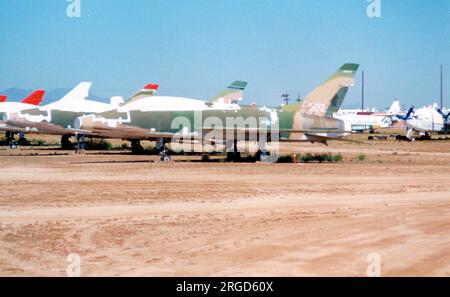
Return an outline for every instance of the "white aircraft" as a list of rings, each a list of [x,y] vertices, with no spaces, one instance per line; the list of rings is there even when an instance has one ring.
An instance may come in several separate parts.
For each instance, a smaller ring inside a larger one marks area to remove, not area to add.
[[[82,82],[66,95],[62,98],[56,101],[38,108],[31,109],[31,108],[17,112],[17,117],[12,115],[6,119],[15,119],[20,118],[32,122],[40,122],[45,121],[49,123],[54,122],[58,115],[62,113],[64,117],[69,116],[70,118],[70,113],[95,113],[102,112],[116,108],[123,103],[123,99],[120,97],[113,97],[108,105],[108,103],[99,102],[87,99],[91,85],[93,85],[89,82]]]
[[[399,114],[401,110],[399,101],[395,99],[391,106],[387,112],[382,112],[354,110],[340,110],[336,113],[332,114],[334,118],[343,120],[344,121],[351,125],[351,130],[359,132],[369,131],[373,133],[377,129],[390,127],[396,119],[393,118],[394,116]]]
[[[37,107],[41,103],[45,93],[44,89],[35,91],[26,98],[20,102],[6,102],[8,96],[0,95],[0,131],[4,131],[6,138],[8,144],[13,138],[16,131],[13,127],[8,127],[8,125],[1,120],[5,118],[10,114],[19,112],[25,110],[33,109]],[[22,135],[19,139],[19,144],[25,144],[26,140]]]
[[[413,106],[409,111],[404,117],[397,116],[404,121],[407,128],[407,132],[406,137],[413,142],[414,138],[414,132],[417,132],[423,135],[428,136],[432,133],[446,133],[450,131],[450,120],[449,122],[450,112],[446,113],[440,109],[436,103],[432,106],[428,106],[416,110]]]
[[[11,131],[24,133],[29,132],[58,135],[62,136],[61,141],[64,147],[68,147],[72,145],[68,139],[72,136],[77,134],[72,127],[75,119],[84,115],[101,113],[113,110],[124,104],[123,98],[118,96],[112,97],[109,103],[105,103],[88,99],[90,87],[93,84],[89,82],[82,82],[66,95],[62,98],[52,103],[40,107],[34,106],[23,109],[6,112],[3,117],[5,122],[0,130],[6,131],[7,128]],[[144,89],[134,95],[136,96],[142,93],[155,93],[159,85],[149,84]]]
[[[4,116],[4,114],[16,112],[24,110],[36,108],[42,101],[44,94],[45,96],[45,91],[43,90],[38,90],[36,91],[35,91],[26,98],[20,102],[7,102],[7,96],[1,95],[0,96],[0,115]]]

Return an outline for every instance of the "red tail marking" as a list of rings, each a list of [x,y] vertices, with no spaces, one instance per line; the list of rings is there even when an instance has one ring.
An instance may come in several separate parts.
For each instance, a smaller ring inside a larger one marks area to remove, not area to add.
[[[4,95],[0,95],[0,104],[2,102],[6,102],[7,98],[8,97]]]
[[[157,84],[148,84],[143,88],[147,90],[152,90],[157,91],[159,87],[159,85]]]
[[[35,105],[39,105],[42,101],[45,91],[43,90],[38,90],[34,92],[21,102],[23,103]]]

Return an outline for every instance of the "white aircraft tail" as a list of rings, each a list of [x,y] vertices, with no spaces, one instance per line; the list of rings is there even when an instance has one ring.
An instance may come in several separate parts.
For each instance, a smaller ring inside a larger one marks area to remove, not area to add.
[[[113,96],[115,97],[111,97],[110,101],[110,105],[116,107],[116,108],[119,107],[125,103],[124,99],[122,98],[124,97],[118,96]]]
[[[399,100],[395,99],[388,111],[389,114],[399,114],[401,111],[400,103]]]
[[[91,88],[92,83],[90,82],[82,82],[62,98],[61,100],[68,101],[75,101],[84,100],[88,97],[90,88]]]

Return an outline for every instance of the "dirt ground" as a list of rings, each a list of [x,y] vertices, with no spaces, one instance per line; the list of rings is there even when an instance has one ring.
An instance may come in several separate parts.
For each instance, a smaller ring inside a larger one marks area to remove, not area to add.
[[[0,150],[0,276],[66,276],[68,254],[77,253],[81,258],[81,276],[365,276],[369,264],[368,255],[375,253],[381,258],[381,276],[450,276],[450,141],[415,142],[375,141],[362,144],[335,142],[328,146],[305,144],[283,147],[282,151],[342,153],[343,162],[334,164],[278,164],[197,162],[198,157],[176,156],[175,162],[167,164],[156,162],[158,156],[134,156],[120,151],[107,153],[89,152],[81,155],[49,148],[37,150]],[[357,160],[360,154],[366,155],[364,160]]]

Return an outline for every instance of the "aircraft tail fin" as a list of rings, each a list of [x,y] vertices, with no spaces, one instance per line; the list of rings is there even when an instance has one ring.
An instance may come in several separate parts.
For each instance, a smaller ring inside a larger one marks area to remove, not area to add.
[[[39,105],[42,101],[45,94],[45,91],[43,90],[39,90],[35,91],[22,101],[22,103],[34,105]]]
[[[150,83],[146,85],[127,100],[124,104],[128,104],[137,100],[144,97],[153,96],[155,95],[159,88],[159,84]]]
[[[406,115],[402,117],[400,116],[399,118],[406,121],[407,120],[411,118],[411,114],[412,116],[415,111],[415,107],[413,105],[408,111]]]
[[[401,112],[401,110],[400,103],[398,99],[395,99],[388,111],[388,114],[397,114]]]
[[[441,108],[439,108],[437,109],[438,113],[439,113],[441,114],[445,121],[449,121],[448,120],[450,116],[450,112],[449,111],[446,115],[444,112]]]
[[[316,88],[309,94],[305,98],[300,108],[300,112],[306,114],[324,116],[332,116],[332,114],[338,111],[350,87],[354,85],[354,79],[356,72],[359,68],[359,64],[346,63],[342,66],[327,80]]]
[[[159,89],[159,85],[157,84],[153,84],[151,83],[144,86],[143,90],[144,90],[152,94],[152,95],[156,94],[157,90]]]
[[[75,101],[84,100],[88,97],[90,88],[91,88],[92,83],[90,82],[83,82],[79,84],[62,98],[61,100],[70,101],[74,100]]]
[[[238,102],[243,100],[243,92],[246,88],[248,83],[244,81],[234,81],[226,90],[222,91],[218,94],[209,100],[209,103],[222,103],[229,104]]]
[[[4,95],[0,95],[0,103],[5,102],[6,102],[7,98],[8,97]]]

